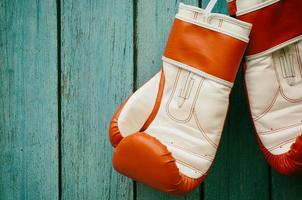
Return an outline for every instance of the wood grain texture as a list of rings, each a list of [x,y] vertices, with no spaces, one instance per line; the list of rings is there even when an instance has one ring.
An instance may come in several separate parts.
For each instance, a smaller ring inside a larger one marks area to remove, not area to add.
[[[265,200],[269,200],[269,193],[270,189],[269,184],[269,169],[256,142],[256,137],[253,129],[252,122],[249,116],[242,82],[242,71],[239,70],[235,84],[231,94],[229,111],[224,130],[221,142],[214,165],[209,175],[205,182],[205,195],[204,199],[209,200],[214,200],[218,199],[225,200],[239,200],[243,199],[248,200],[254,200],[258,199]]]
[[[146,0],[139,0],[136,5],[137,11],[136,20],[136,24],[137,62],[136,61],[137,67],[137,87],[141,86],[145,82],[151,78],[161,68],[162,62],[161,58],[175,14],[177,13],[179,3],[182,2],[192,5],[198,6],[198,0],[188,0],[184,1],[174,0],[164,0],[166,1],[156,0],[152,1]]]
[[[302,198],[302,178],[300,177],[290,177],[281,175],[276,172],[272,170],[271,176],[271,192],[272,200],[301,200]]]
[[[90,200],[100,199],[102,200],[133,199],[133,184],[131,180],[113,172],[111,161],[112,148],[108,138],[108,125],[113,113],[120,103],[132,92],[133,80],[133,2],[129,0],[125,1],[116,1],[106,0],[102,1],[78,0],[67,0],[62,2],[62,100],[62,199],[68,199],[77,200],[81,199]]]
[[[160,70],[162,63],[161,58],[174,17],[178,10],[178,6],[181,1],[177,0],[164,0],[166,1],[156,0],[152,1],[148,0],[139,0],[136,6],[137,10],[136,27],[136,39],[137,66],[136,87],[140,87],[144,83],[150,79],[154,74]],[[199,188],[185,197],[177,197],[168,195],[154,190],[139,183],[137,183],[137,200],[154,200],[191,199],[200,199],[201,194]],[[182,2],[198,6],[198,0],[187,0]]]
[[[0,121],[0,200],[14,200],[18,199],[31,200],[36,200],[45,199],[54,200],[58,199],[58,165],[57,144],[58,140],[57,136],[58,124],[57,101],[57,41],[56,6],[55,1],[42,0],[27,1],[1,0],[0,5]]]
[[[243,76],[242,70],[239,70],[230,98],[230,104],[228,116],[225,125],[220,147],[218,151],[216,160],[208,178],[205,180],[204,197],[205,200],[214,200],[218,199],[223,200],[250,200],[259,199],[264,200],[269,199],[269,169],[258,147],[247,105],[244,93]],[[224,0],[219,0],[214,8],[213,12],[228,14],[226,3]],[[204,0],[202,3],[202,7],[206,7],[209,0]]]
[[[103,0],[61,0],[58,11],[56,1],[44,0],[27,1],[1,0],[0,6],[0,200],[49,200],[68,199],[77,200],[156,200],[201,200],[300,200],[302,196],[302,182],[300,177],[288,177],[280,175],[269,168],[258,146],[246,103],[241,68],[237,77],[230,99],[230,108],[217,158],[204,184],[192,193],[184,197],[171,196],[154,190],[119,174],[112,169],[111,159],[113,149],[109,143],[108,130],[109,121],[117,107],[137,88],[150,79],[160,68],[162,63],[161,58],[171,26],[181,0],[125,0],[121,1]],[[226,0],[219,0],[213,12],[227,13]],[[187,4],[206,6],[209,0],[183,0]],[[61,156],[58,145],[61,140]],[[61,196],[58,194],[61,180]]]

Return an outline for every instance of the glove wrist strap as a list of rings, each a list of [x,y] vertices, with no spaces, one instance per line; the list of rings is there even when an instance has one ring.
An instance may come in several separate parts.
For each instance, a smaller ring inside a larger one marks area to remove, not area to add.
[[[302,28],[301,24],[302,16],[302,0],[284,0],[280,1],[276,0],[269,0],[259,4],[244,5],[251,2],[247,1],[241,1],[237,0],[237,18],[243,21],[254,24],[250,36],[251,41],[248,45],[246,55],[250,58],[255,58],[266,55],[284,47],[297,41],[302,40]]]
[[[245,50],[247,43],[243,41],[222,33],[211,30],[201,26],[177,19],[175,19],[164,53],[164,57],[165,57],[184,64],[223,80],[233,83],[241,60]]]

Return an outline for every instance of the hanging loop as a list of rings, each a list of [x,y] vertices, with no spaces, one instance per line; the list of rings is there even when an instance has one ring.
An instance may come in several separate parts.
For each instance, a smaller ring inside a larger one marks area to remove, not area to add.
[[[205,9],[206,12],[208,13],[212,12],[213,9],[217,2],[217,0],[210,0],[206,8]]]

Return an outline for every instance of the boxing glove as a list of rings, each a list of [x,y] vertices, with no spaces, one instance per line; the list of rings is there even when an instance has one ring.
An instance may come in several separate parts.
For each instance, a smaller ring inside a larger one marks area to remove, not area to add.
[[[239,65],[247,45],[251,25],[225,15],[208,13],[204,10],[196,7],[180,4],[179,11],[176,16],[162,58],[163,62],[161,71],[152,78],[140,88],[118,108],[112,119],[109,130],[110,143],[115,147],[113,155],[113,167],[119,172],[137,181],[161,191],[179,195],[189,192],[199,185],[204,179],[215,157],[228,107],[229,95]]]
[[[251,32],[250,42],[247,48],[245,59],[245,82],[251,115],[257,135],[259,145],[266,159],[271,166],[279,172],[283,174],[301,174],[302,170],[302,67],[302,4],[302,0],[267,0],[263,1],[255,0],[238,0],[229,2],[230,13],[239,19],[253,24],[253,28]]]

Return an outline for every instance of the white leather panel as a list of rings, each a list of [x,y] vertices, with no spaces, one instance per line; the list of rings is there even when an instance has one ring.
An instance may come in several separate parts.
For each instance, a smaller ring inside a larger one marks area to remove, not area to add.
[[[242,10],[244,9],[253,7],[263,2],[265,0],[237,0],[236,2],[237,10]]]
[[[263,114],[271,105],[279,89],[278,83],[273,66],[272,55],[262,57],[245,62],[247,66],[245,74],[245,79],[249,97],[249,101],[252,113],[253,119]]]
[[[272,154],[276,155],[288,152],[296,137],[302,134],[302,61],[301,63],[302,53],[301,49],[302,41],[292,44],[269,55],[247,61],[246,80],[250,106],[252,115],[257,132],[258,135],[264,145]]]
[[[229,96],[231,88],[227,87],[209,79],[205,79],[204,84],[203,82],[201,93],[200,91],[199,97],[200,101],[196,104],[195,111],[195,121],[200,131],[203,132],[203,137],[213,146],[217,148],[218,144],[219,144],[220,138],[222,131],[229,103]]]
[[[215,156],[228,106],[228,100],[230,88],[221,84],[168,63],[164,62],[163,68],[166,80],[162,101],[158,112],[155,118],[145,132],[155,137],[164,144],[165,144],[176,160],[177,165],[182,173],[191,178],[199,178],[208,170]]]
[[[267,131],[262,133],[258,133],[259,136],[263,144],[272,154],[276,155],[288,152],[288,151],[295,140],[296,140],[297,136],[301,135],[302,131],[302,123],[298,123],[287,127],[279,126],[279,128],[275,130]]]
[[[128,136],[137,132],[140,130],[148,118],[152,111],[155,103],[158,91],[161,72],[158,72],[154,77],[147,82],[132,95],[128,100],[126,104],[123,108],[118,119],[118,125],[121,135],[124,137]]]
[[[289,101],[297,101],[302,100],[302,92],[301,88],[302,80],[302,75],[301,56],[299,56],[299,52],[302,52],[302,42],[292,45],[290,45],[274,53],[273,52],[273,57],[274,65],[280,87],[281,93],[284,97],[289,99]]]
[[[195,168],[192,166],[200,165],[205,166],[209,165],[213,162],[213,158],[204,156],[200,160],[200,155],[198,154],[187,151],[185,149],[183,146],[179,146],[175,144],[165,143],[164,143],[171,152],[173,152],[173,156],[174,156],[176,160],[176,164],[180,171],[184,174],[196,174],[196,177],[200,177],[206,173],[206,171],[201,171],[201,169],[199,168]],[[182,158],[179,161],[178,158]],[[192,161],[196,163],[192,164]]]
[[[237,11],[236,15],[238,16],[241,15],[258,10],[264,8],[273,4],[281,0],[237,0],[236,3]]]
[[[171,94],[168,99],[166,106],[166,111],[169,117],[176,121],[180,123],[185,123],[191,119],[193,114],[193,112],[203,81],[200,77],[189,71],[184,70],[180,70],[180,72],[176,76],[175,82],[172,88]]]

